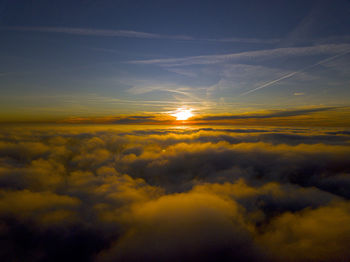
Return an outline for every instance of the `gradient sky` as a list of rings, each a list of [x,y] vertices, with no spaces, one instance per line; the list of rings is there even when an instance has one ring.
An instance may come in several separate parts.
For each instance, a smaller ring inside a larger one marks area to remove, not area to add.
[[[267,110],[288,110],[298,108],[347,108],[350,104],[350,1],[289,1],[285,0],[263,1],[254,0],[234,1],[60,1],[1,0],[0,5],[0,121],[47,119],[63,119],[71,117],[97,117],[127,115],[157,114],[171,111],[182,106],[193,108],[197,114],[237,114]]]

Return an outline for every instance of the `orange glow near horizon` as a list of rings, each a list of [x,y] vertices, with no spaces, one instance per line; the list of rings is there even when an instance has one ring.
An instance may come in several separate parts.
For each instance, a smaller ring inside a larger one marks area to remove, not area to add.
[[[183,121],[188,119],[193,116],[195,115],[192,113],[193,109],[192,108],[186,109],[188,108],[178,108],[175,112],[171,114],[172,116],[176,117],[176,120],[181,121]]]

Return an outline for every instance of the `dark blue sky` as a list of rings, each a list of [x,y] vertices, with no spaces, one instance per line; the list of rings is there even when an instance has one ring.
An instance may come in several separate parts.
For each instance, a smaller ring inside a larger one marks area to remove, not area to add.
[[[13,26],[55,26],[118,29],[129,29],[148,32],[166,34],[186,34],[197,37],[231,37],[232,35],[240,37],[283,37],[298,24],[299,20],[303,18],[315,5],[319,5],[320,1],[248,1],[173,1],[169,0],[151,1],[42,1],[22,1],[12,0],[10,1],[2,1],[1,11],[2,25]]]
[[[138,112],[166,112],[180,106],[188,106],[207,113],[237,112],[241,111],[319,105],[348,106],[350,91],[350,1],[248,1],[54,1],[0,0],[0,85],[2,118],[6,115],[53,115],[103,115],[126,114]]]

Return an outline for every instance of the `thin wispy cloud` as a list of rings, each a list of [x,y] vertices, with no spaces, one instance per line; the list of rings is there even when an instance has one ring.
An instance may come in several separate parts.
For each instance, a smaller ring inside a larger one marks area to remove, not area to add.
[[[130,30],[117,30],[97,29],[81,28],[59,27],[2,27],[1,29],[5,30],[26,31],[40,32],[53,33],[59,33],[75,35],[95,36],[110,37],[122,37],[133,38],[156,39],[164,39],[185,40],[193,40],[193,38],[189,36],[181,35],[166,35],[150,33]]]
[[[149,83],[145,85],[139,83],[137,84],[136,84],[132,87],[128,89],[128,92],[134,95],[140,95],[152,92],[166,92],[172,95],[174,101],[181,101],[186,102],[190,101],[203,102],[205,101],[193,92],[194,91],[191,87],[187,86],[175,85],[174,84],[158,83],[155,84]],[[199,86],[198,89],[200,89]]]
[[[188,70],[183,70],[179,68],[167,68],[167,71],[178,74],[179,75],[180,75],[193,78],[193,77],[197,77],[197,74]]]
[[[208,41],[219,42],[224,42],[239,43],[243,43],[260,44],[275,44],[280,42],[282,40],[278,38],[270,39],[252,38],[245,38],[233,37],[229,37],[227,38],[220,38],[216,39],[212,38],[204,39]]]
[[[350,44],[329,44],[327,45],[323,45],[303,47],[294,47],[282,48],[268,49],[235,53],[212,55],[194,56],[179,58],[158,59],[140,60],[129,61],[129,63],[134,64],[143,64],[147,65],[151,64],[168,67],[177,66],[202,65],[206,65],[236,61],[237,62],[248,61],[252,61],[255,59],[265,59],[285,57],[296,56],[326,55],[338,54],[350,49]]]
[[[191,36],[185,35],[168,35],[153,33],[136,31],[132,30],[122,30],[100,29],[83,28],[65,27],[35,27],[15,26],[10,27],[1,27],[0,29],[4,30],[23,31],[41,32],[50,33],[59,33],[75,35],[93,36],[112,37],[140,38],[149,39],[163,39],[191,41],[195,40],[198,41],[223,42],[241,43],[264,44],[271,44],[278,43],[281,39],[269,39],[247,38],[232,37],[224,38],[195,38]]]
[[[199,120],[213,121],[224,120],[245,119],[266,119],[270,118],[291,117],[303,115],[306,115],[314,113],[327,111],[334,110],[338,109],[338,107],[317,107],[317,108],[295,109],[281,110],[277,110],[265,113],[252,113],[246,114],[224,115],[219,115],[207,116],[196,118]]]
[[[69,27],[53,27],[41,26],[37,27],[17,26],[10,26],[6,27],[0,27],[0,30],[23,31],[41,32],[50,33],[58,33],[76,35],[94,36],[111,37],[141,38],[148,39],[168,39],[188,41],[195,41],[225,43],[236,43],[259,44],[278,44],[283,40],[280,38],[255,38],[237,37],[213,38],[196,38],[192,36],[186,35],[167,35],[154,33],[144,32],[132,30],[124,30],[102,29],[85,28]]]
[[[249,94],[254,92],[272,85],[277,83],[285,79],[290,78],[297,74],[301,73],[307,70],[315,67],[344,56],[350,53],[350,50],[347,51],[336,55],[320,61],[316,63],[305,67],[301,69],[288,74],[281,77],[272,81],[270,81],[264,84],[246,92],[242,93],[240,96],[248,95]]]

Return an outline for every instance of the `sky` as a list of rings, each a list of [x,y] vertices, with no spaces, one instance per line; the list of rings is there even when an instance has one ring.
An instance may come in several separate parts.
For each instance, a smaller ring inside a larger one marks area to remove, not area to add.
[[[94,121],[102,122],[107,119],[123,119],[127,116],[136,116],[139,123],[141,117],[151,118],[155,122],[161,122],[179,108],[191,109],[198,119],[205,122],[209,116],[231,116],[231,120],[251,115],[267,115],[298,110],[309,110],[303,117],[313,116],[314,121],[337,119],[335,125],[349,125],[350,69],[350,2],[346,0],[328,1],[272,1],[172,1],[50,1],[1,0],[0,5],[0,122],[33,121],[61,121],[65,122]]]

